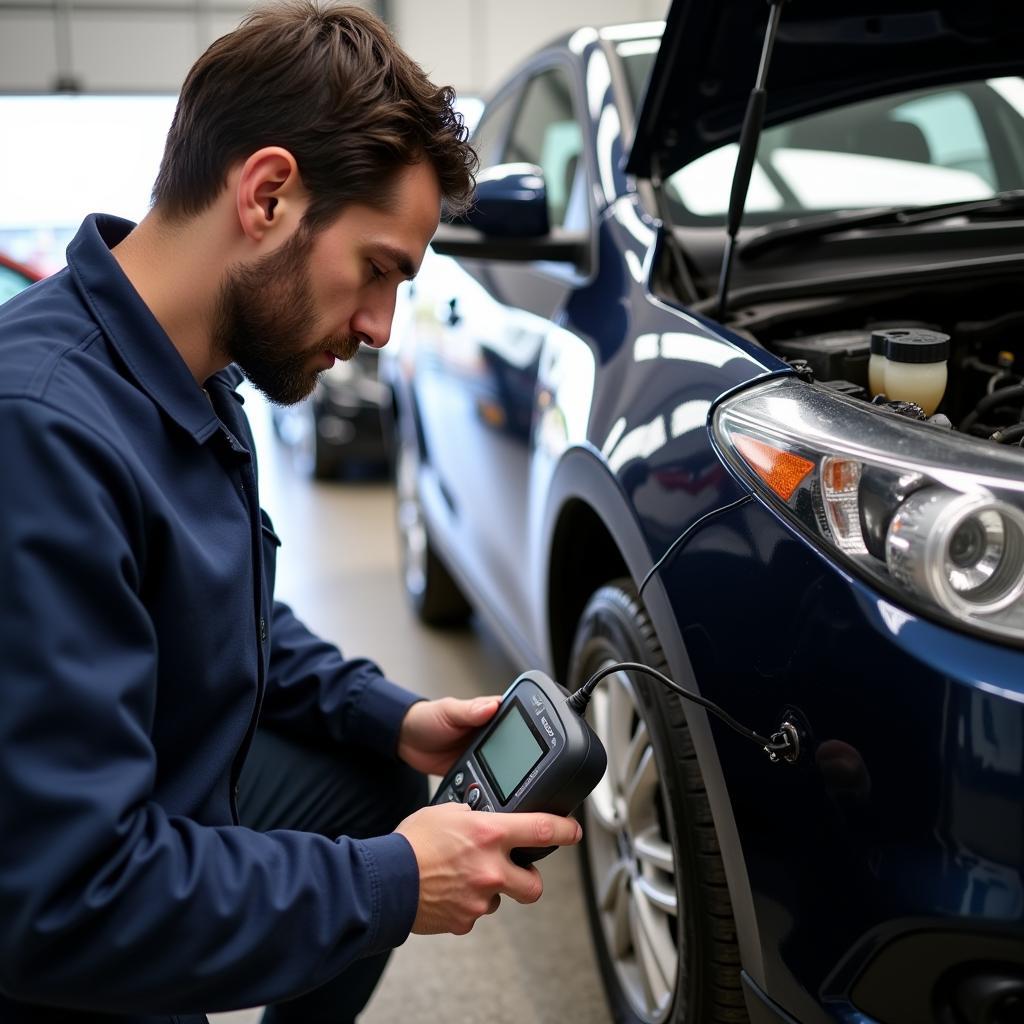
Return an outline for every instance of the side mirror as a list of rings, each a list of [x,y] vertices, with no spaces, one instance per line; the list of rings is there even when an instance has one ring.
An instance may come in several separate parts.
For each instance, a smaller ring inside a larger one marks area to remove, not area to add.
[[[462,218],[441,224],[430,245],[439,254],[464,258],[521,261],[542,261],[570,263],[585,271],[591,259],[591,240],[589,231],[569,231],[559,228],[551,230],[548,210],[547,193],[542,168],[532,164],[516,163],[492,166],[479,174],[473,206]]]
[[[477,179],[474,203],[464,218],[463,222],[485,234],[494,237],[542,237],[550,232],[546,187],[542,168],[525,162],[492,166],[482,171]]]

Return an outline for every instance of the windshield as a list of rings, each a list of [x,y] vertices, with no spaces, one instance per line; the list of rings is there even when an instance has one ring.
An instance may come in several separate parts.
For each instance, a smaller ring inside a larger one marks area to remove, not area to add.
[[[1024,188],[1024,78],[1011,77],[919,90],[846,106],[763,130],[746,203],[748,221],[761,224],[814,213],[892,206],[912,206],[983,199],[1008,190]],[[671,175],[664,184],[674,220],[681,223],[721,222],[726,215],[738,146],[732,143],[704,155]],[[620,53],[636,103],[642,99],[645,79],[653,64],[652,55]]]

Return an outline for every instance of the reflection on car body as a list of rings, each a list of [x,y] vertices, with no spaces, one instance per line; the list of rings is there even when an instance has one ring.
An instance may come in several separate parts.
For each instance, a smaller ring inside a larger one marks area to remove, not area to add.
[[[736,738],[646,680],[618,673],[597,690],[589,713],[609,752],[609,771],[586,807],[582,857],[591,930],[613,1015],[619,1021],[996,1022],[1018,1019],[1024,1002],[1024,596],[1024,383],[1020,371],[1024,161],[1024,10],[947,2],[784,6],[768,80],[765,118],[726,301],[718,292],[733,167],[771,5],[674,3],[666,24],[583,28],[530,58],[487,103],[474,138],[485,170],[467,222],[442,225],[396,320],[397,353],[384,353],[381,372],[395,389],[399,512],[406,590],[427,622],[458,621],[476,609],[522,665],[539,667],[572,688],[611,660],[646,661],[765,732],[788,713],[802,724],[804,756],[795,768],[770,768]],[[948,337],[948,385],[936,416],[868,389],[872,336],[895,342],[918,331]],[[637,586],[671,548],[641,597]]]

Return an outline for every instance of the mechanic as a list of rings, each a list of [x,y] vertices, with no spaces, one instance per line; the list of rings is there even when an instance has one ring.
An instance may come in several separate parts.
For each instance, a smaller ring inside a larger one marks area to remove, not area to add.
[[[200,57],[184,84],[154,191],[154,207],[138,227],[112,217],[90,215],[68,249],[68,267],[0,309],[0,439],[7,479],[0,514],[0,1017],[5,1024],[202,1021],[206,1012],[266,1004],[265,1021],[350,1022],[366,1003],[390,951],[412,932],[464,934],[506,894],[528,904],[542,893],[540,874],[509,861],[512,847],[574,844],[581,834],[575,821],[543,814],[482,814],[460,804],[426,807],[426,772],[445,773],[471,733],[495,713],[498,698],[421,700],[384,678],[377,667],[315,638],[272,593],[277,539],[259,504],[252,438],[236,388],[243,375],[275,402],[294,403],[310,393],[318,373],[363,345],[387,343],[398,284],[416,272],[446,199],[457,209],[470,196],[475,160],[449,90],[434,87],[375,17],[356,7],[319,8],[299,0],[254,14]]]

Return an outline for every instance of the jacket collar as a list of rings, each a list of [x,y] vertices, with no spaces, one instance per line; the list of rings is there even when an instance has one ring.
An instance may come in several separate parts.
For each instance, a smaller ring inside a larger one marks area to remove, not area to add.
[[[220,426],[217,416],[174,345],[127,278],[111,251],[135,226],[132,222],[108,215],[92,214],[84,222],[67,250],[68,266],[85,301],[110,342],[118,352],[138,386],[169,416],[200,443],[205,442]],[[241,376],[233,366],[215,376],[233,388]]]

